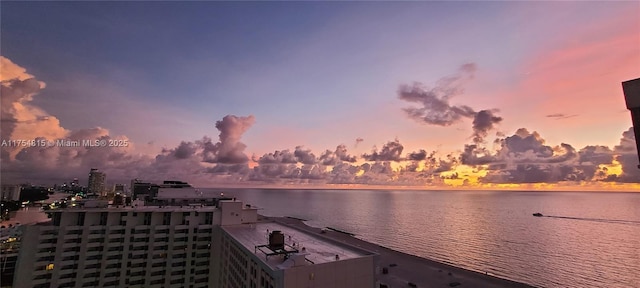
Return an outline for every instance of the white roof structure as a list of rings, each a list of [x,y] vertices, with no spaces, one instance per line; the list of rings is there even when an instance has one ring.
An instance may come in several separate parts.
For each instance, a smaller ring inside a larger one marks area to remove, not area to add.
[[[300,252],[289,256],[294,261],[299,262],[299,255],[302,255],[313,264],[318,264],[362,257],[372,255],[372,253],[333,241],[320,236],[277,223],[266,222],[264,223],[246,224],[229,226],[223,226],[224,230],[247,249],[253,252],[264,262],[270,266],[273,270],[284,269],[302,264],[299,263],[294,264],[289,261],[283,263],[283,257],[278,255],[266,257],[264,253],[257,249],[256,246],[265,245],[269,243],[269,233],[275,231],[280,231],[284,234],[285,244],[299,251]]]

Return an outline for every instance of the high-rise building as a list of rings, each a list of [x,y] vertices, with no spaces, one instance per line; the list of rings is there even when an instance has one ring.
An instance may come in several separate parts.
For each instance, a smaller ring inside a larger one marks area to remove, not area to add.
[[[31,247],[35,249],[21,249],[17,262],[15,276],[14,287],[212,287],[213,279],[210,275],[210,267],[213,260],[211,252],[213,220],[216,207],[192,207],[186,206],[144,207],[120,206],[120,208],[72,208],[53,211],[51,225],[34,225],[26,226],[22,235],[22,247]]]
[[[126,194],[126,185],[124,184],[115,184],[113,190],[114,193],[117,194]]]
[[[98,169],[94,168],[93,167],[90,171],[89,175],[88,186],[88,190],[89,194],[104,196],[105,188],[106,175],[104,172],[100,172]]]
[[[636,142],[636,146],[640,160],[640,78],[632,80],[626,81],[622,83],[623,87],[623,91],[625,96],[626,105],[628,109],[631,113],[632,121]],[[637,166],[640,168],[640,165]]]
[[[132,205],[107,207],[107,201],[89,200],[74,208],[51,210],[53,220],[47,225],[31,225],[23,227],[22,246],[34,249],[21,249],[16,264],[14,287],[217,287],[225,288],[248,287],[274,288],[305,287],[375,287],[376,254],[291,226],[270,221],[259,221],[256,208],[235,200],[218,200],[213,207],[194,203],[165,206],[146,206],[139,200]]]
[[[19,201],[21,189],[19,185],[15,185],[3,184],[1,186],[1,190],[0,197],[2,201]]]

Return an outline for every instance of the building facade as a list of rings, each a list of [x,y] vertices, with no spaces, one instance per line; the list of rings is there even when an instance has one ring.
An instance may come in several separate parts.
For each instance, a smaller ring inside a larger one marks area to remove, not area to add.
[[[88,186],[88,190],[89,194],[104,196],[105,191],[106,175],[105,173],[98,170],[99,169],[92,168],[90,171],[89,175]]]
[[[138,200],[134,206],[105,207],[86,202],[83,207],[53,210],[50,223],[24,226],[21,246],[34,249],[21,249],[17,261],[13,287],[181,287],[268,288],[329,287],[370,288],[375,286],[375,254],[285,225],[272,222],[258,221],[257,209],[235,200],[220,200],[213,206],[190,204],[179,206],[135,206],[145,202]],[[282,246],[274,248],[269,240],[276,230]]]
[[[65,209],[53,213],[50,225],[36,225],[26,226],[22,238],[22,247],[34,247],[34,249],[21,249],[18,259],[13,287],[211,287],[213,279],[210,275],[213,258],[212,251],[212,230],[215,226],[214,219],[215,207],[148,207]]]
[[[21,189],[19,185],[15,185],[3,184],[1,186],[1,190],[0,199],[3,201],[19,201],[20,197],[20,193]]]

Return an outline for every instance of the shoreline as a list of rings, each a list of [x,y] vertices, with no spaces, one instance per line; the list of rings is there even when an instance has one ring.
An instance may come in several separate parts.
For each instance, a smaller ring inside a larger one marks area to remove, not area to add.
[[[411,287],[409,283],[413,283],[418,287],[512,287],[533,288],[531,285],[467,269],[405,253],[357,238],[345,233],[309,226],[303,220],[289,217],[271,217],[260,215],[262,219],[272,221],[289,226],[340,242],[362,249],[377,253],[379,257],[380,272],[384,267],[388,270],[388,274],[380,273],[377,280],[388,287]]]

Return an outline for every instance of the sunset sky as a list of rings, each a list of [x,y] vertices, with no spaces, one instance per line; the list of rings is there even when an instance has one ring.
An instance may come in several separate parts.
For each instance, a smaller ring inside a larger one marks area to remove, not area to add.
[[[279,2],[1,2],[2,140],[57,139],[128,139],[129,147],[2,147],[2,182],[27,182],[49,184],[67,182],[76,177],[85,182],[90,168],[104,169],[111,184],[137,178],[153,180],[179,179],[205,187],[220,185],[318,187],[325,185],[366,186],[379,185],[439,188],[493,188],[640,190],[640,174],[629,112],[625,106],[620,82],[640,77],[640,2]]]

